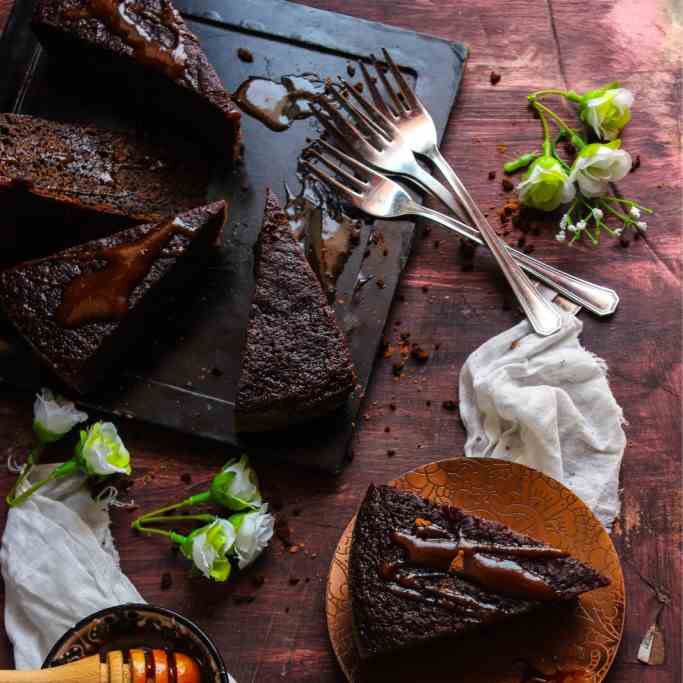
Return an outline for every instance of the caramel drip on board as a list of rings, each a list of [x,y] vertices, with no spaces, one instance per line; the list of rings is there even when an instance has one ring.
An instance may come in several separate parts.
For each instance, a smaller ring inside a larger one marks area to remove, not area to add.
[[[257,119],[273,131],[280,132],[288,129],[294,121],[303,119],[313,115],[308,103],[314,101],[324,90],[324,83],[307,75],[295,76],[283,76],[280,82],[261,77],[252,77],[242,83],[232,95],[233,100],[244,112]]]
[[[54,317],[63,328],[75,328],[91,322],[122,319],[129,310],[129,298],[134,290],[144,279],[159,256],[174,234],[181,232],[191,239],[195,236],[194,232],[184,228],[182,222],[176,218],[151,230],[137,242],[109,247],[93,258],[105,259],[108,263],[104,268],[77,276],[64,288],[61,302]]]
[[[139,61],[164,73],[173,80],[183,78],[186,74],[187,55],[185,49],[183,36],[185,35],[179,15],[168,0],[162,0],[162,10],[161,23],[175,35],[175,45],[172,49],[166,47],[158,40],[154,38],[134,15],[127,10],[135,4],[132,0],[89,0],[88,5],[91,15],[101,20],[133,50],[136,57]]]

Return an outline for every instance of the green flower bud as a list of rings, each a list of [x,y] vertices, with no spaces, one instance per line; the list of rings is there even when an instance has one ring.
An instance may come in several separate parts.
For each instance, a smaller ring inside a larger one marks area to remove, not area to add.
[[[105,422],[95,422],[89,429],[80,431],[80,441],[76,448],[76,457],[81,467],[90,475],[96,475],[105,476],[117,473],[131,474],[130,455],[119,436],[115,426],[111,423]]]
[[[613,140],[617,138],[621,131],[630,120],[631,116],[631,110],[634,100],[634,94],[627,89],[619,87],[617,82],[599,89],[588,92],[580,98],[580,115],[582,120],[591,127],[599,138],[605,140]]]
[[[558,160],[551,156],[540,156],[533,162],[516,189],[521,201],[525,205],[545,211],[551,211],[555,209],[561,204],[571,201],[575,195],[575,188]]]
[[[33,428],[41,443],[45,444],[54,442],[60,439],[66,434],[77,424],[88,419],[87,414],[76,409],[74,403],[53,394],[49,389],[43,388],[36,398],[34,405],[34,411]]]
[[[193,531],[184,541],[180,547],[183,555],[192,561],[197,568],[205,577],[216,581],[223,582],[229,578],[231,571],[231,565],[228,555],[232,550],[235,542],[236,532],[230,521],[219,518],[209,524]]]
[[[262,500],[258,485],[257,475],[250,466],[248,457],[244,455],[238,460],[234,459],[228,462],[219,474],[213,478],[210,488],[210,497],[213,502],[224,507],[237,511],[252,507],[260,507]]]

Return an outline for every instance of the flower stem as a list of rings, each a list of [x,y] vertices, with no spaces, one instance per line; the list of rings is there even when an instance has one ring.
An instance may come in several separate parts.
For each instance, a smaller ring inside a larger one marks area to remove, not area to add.
[[[539,115],[541,123],[543,130],[543,156],[552,156],[553,146],[550,136],[550,132],[548,124],[546,117],[543,113],[539,111]]]
[[[600,198],[599,202],[603,207],[611,213],[616,216],[626,224],[629,224],[634,222],[630,217],[623,213],[616,210],[611,206],[607,202],[604,198]]]
[[[171,516],[149,517],[142,518],[133,522],[132,527],[140,529],[140,523],[148,524],[149,523],[165,523],[172,522],[195,521],[211,522],[215,521],[216,517],[215,515],[207,514],[199,514],[195,515],[179,515]]]
[[[548,89],[544,89],[531,93],[528,97],[529,101],[534,101],[538,97],[546,95],[557,95],[574,102],[580,102],[581,98],[574,90],[568,90],[570,91],[559,89],[552,88]]]
[[[30,473],[33,467],[39,460],[41,454],[45,447],[45,443],[40,443],[30,451],[27,460],[14,484],[6,497],[7,503],[11,505],[11,503],[15,498],[16,491],[18,490]]]
[[[586,146],[586,143],[560,116],[537,100],[533,100],[533,107],[541,114],[543,112],[552,118],[557,124],[569,137],[572,144],[579,149],[581,149]]]
[[[613,201],[625,204],[629,206],[637,206],[639,210],[643,211],[646,213],[651,214],[655,212],[648,208],[641,205],[636,201],[614,196],[615,195],[607,195],[604,199],[608,201]]]
[[[47,478],[40,481],[33,485],[26,491],[17,497],[13,497],[10,501],[9,496],[7,502],[10,507],[16,507],[25,501],[46,484],[57,479],[62,478],[71,474],[78,469],[78,464],[75,459],[71,459],[55,468]]]
[[[525,154],[512,161],[506,163],[502,166],[506,174],[511,174],[529,165],[541,155],[535,151],[531,153]]]
[[[144,522],[151,518],[156,518],[161,516],[168,512],[182,508],[191,506],[204,504],[209,502],[211,498],[210,492],[207,491],[202,493],[194,495],[177,503],[162,507],[140,516],[133,523],[133,527],[138,522]]]

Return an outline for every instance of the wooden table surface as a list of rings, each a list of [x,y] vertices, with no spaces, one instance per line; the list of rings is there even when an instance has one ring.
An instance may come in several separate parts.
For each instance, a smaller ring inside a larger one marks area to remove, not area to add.
[[[624,246],[608,242],[599,249],[569,248],[554,241],[551,227],[531,239],[540,257],[618,290],[622,306],[611,320],[599,321],[583,313],[583,344],[608,362],[612,388],[627,417],[628,444],[623,465],[623,513],[612,534],[622,559],[627,591],[626,631],[609,683],[676,683],[681,680],[681,466],[681,282],[681,168],[680,123],[682,15],[677,0],[593,0],[551,0],[443,2],[428,0],[305,0],[309,4],[466,42],[472,48],[462,87],[443,148],[483,207],[499,207],[505,199],[500,184],[500,163],[539,144],[538,124],[525,108],[525,95],[535,88],[561,86],[582,90],[617,78],[637,94],[633,118],[624,136],[625,145],[642,164],[619,188],[656,209],[647,238]],[[223,587],[187,577],[187,565],[160,542],[136,537],[127,529],[131,513],[115,510],[113,527],[124,569],[148,601],[179,610],[196,621],[216,639],[238,683],[284,680],[326,682],[343,680],[329,646],[324,617],[324,583],[335,543],[370,482],[384,482],[418,465],[462,453],[465,433],[457,413],[444,410],[442,401],[457,400],[458,373],[467,355],[486,340],[520,320],[502,281],[488,257],[477,254],[474,269],[463,269],[456,242],[435,233],[420,240],[405,274],[387,333],[411,332],[411,339],[428,348],[440,344],[426,365],[409,368],[409,378],[393,379],[390,360],[379,360],[354,447],[355,459],[338,479],[259,462],[265,496],[275,504],[302,550],[290,554],[278,539],[254,569]],[[221,448],[141,425],[126,423],[119,425],[135,461],[134,499],[144,508],[181,496],[188,488],[180,478],[189,473],[198,491],[224,460]],[[31,444],[31,402],[5,392],[0,398],[0,451],[2,458]],[[665,664],[651,668],[635,661],[639,643],[660,608],[657,594],[670,597],[659,618],[666,645]],[[10,644],[0,638],[0,666],[11,666]],[[0,0],[0,27],[4,24],[13,0]],[[163,591],[160,578],[169,571],[173,588]],[[0,493],[10,486],[10,475],[1,475]],[[501,73],[500,83],[491,86],[490,71]],[[256,587],[253,576],[264,576],[263,586]],[[488,180],[489,170],[498,170],[496,181]]]

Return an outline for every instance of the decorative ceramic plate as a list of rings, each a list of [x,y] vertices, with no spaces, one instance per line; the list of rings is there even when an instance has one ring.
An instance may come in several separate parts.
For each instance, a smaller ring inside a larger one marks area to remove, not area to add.
[[[348,588],[348,562],[354,518],[342,534],[331,565],[327,588],[326,605],[328,628],[333,648],[347,679],[353,682],[390,680],[394,683],[404,681],[414,683],[519,683],[525,681],[545,681],[555,683],[600,683],[605,677],[614,659],[622,636],[625,604],[623,575],[617,554],[605,529],[582,501],[562,484],[539,472],[521,465],[488,458],[462,458],[428,464],[404,475],[390,484],[434,501],[461,507],[474,514],[508,525],[513,529],[560,548],[597,569],[611,579],[610,586],[584,594],[578,602],[545,610],[498,625],[466,640],[443,641],[383,660],[381,670],[363,670],[353,641],[351,609]]]

